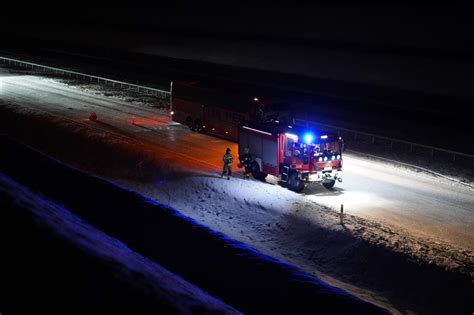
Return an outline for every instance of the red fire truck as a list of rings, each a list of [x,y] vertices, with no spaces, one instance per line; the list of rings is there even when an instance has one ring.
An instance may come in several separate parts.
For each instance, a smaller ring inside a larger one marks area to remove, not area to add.
[[[252,176],[263,181],[268,174],[280,177],[281,181],[286,183],[289,188],[295,191],[302,191],[308,183],[320,183],[327,188],[332,188],[337,181],[342,182],[342,159],[343,143],[341,138],[336,135],[292,125],[292,108],[286,104],[266,106],[254,97],[243,96],[238,93],[207,88],[200,85],[182,83],[173,87],[171,113],[173,121],[186,125],[192,130],[220,136],[238,142],[239,146],[239,156],[243,153],[244,148],[248,147],[255,160],[252,165]]]
[[[269,174],[279,177],[286,184],[289,189],[299,192],[303,190],[305,186],[311,183],[320,183],[328,189],[333,187],[337,181],[342,182],[342,152],[344,148],[342,138],[336,135],[291,125],[285,125],[278,123],[261,123],[257,124],[244,124],[240,126],[238,144],[239,154],[243,154],[244,148],[249,148],[254,158],[251,168],[253,177],[262,180]]]

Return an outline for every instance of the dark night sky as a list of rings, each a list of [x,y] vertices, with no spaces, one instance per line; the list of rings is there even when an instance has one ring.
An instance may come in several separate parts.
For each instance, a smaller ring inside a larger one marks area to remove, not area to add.
[[[176,31],[206,34],[249,36],[260,36],[264,38],[291,38],[382,45],[396,45],[437,49],[462,53],[473,53],[472,34],[474,27],[474,7],[470,1],[460,1],[441,3],[432,2],[394,1],[385,2],[373,1],[330,1],[317,3],[309,2],[277,2],[256,4],[251,2],[240,1],[202,4],[201,2],[170,1],[162,3],[155,2],[155,4],[135,2],[131,4],[100,5],[90,2],[65,2],[61,5],[40,3],[33,5],[32,9],[19,8],[22,4],[17,4],[6,17],[2,12],[2,28],[4,32],[19,28],[24,29],[83,27],[92,25],[96,28],[136,29],[142,32]]]
[[[105,53],[122,50],[216,63],[302,74],[316,77],[416,90],[443,95],[472,98],[472,70],[474,66],[474,4],[470,1],[437,2],[433,1],[347,1],[337,0],[321,2],[303,1],[281,2],[222,1],[218,4],[186,1],[173,1],[149,3],[135,2],[124,5],[118,2],[106,5],[89,2],[63,2],[58,5],[37,3],[32,6],[21,3],[3,5],[0,32],[5,33],[3,44],[13,46],[18,42],[29,44],[31,38],[42,40],[34,47],[51,48],[48,39],[61,46],[91,47]],[[270,56],[261,61],[261,56]]]

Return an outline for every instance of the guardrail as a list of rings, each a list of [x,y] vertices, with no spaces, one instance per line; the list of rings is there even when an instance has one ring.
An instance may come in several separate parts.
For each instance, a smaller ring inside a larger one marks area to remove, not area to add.
[[[170,91],[162,90],[125,82],[102,77],[62,69],[43,65],[19,60],[5,57],[0,57],[0,62],[5,64],[12,65],[29,69],[46,71],[61,75],[82,79],[87,81],[92,82],[102,83],[106,85],[111,85],[115,87],[126,88],[133,90],[135,90],[140,93],[146,93],[144,94],[155,96],[161,99],[171,99],[171,85],[170,87]]]
[[[344,134],[344,139],[346,142],[348,136],[352,136],[352,139],[355,141],[361,138],[364,138],[374,145],[382,142],[391,149],[393,149],[394,144],[401,144],[406,146],[409,152],[414,152],[417,148],[426,151],[432,158],[437,152],[451,155],[453,162],[460,158],[460,157],[472,159],[474,162],[474,155],[464,153],[435,147],[411,142],[407,141],[378,135],[344,128],[337,126],[326,124],[300,119],[295,119],[295,123],[308,127],[322,127],[322,128],[336,133],[340,136]]]

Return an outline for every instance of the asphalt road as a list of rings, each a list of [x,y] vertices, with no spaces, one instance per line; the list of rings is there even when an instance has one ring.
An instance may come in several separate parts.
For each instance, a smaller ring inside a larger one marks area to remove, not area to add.
[[[344,183],[338,183],[333,191],[329,191],[318,185],[308,188],[302,196],[322,204],[338,209],[340,204],[344,204],[346,213],[373,219],[409,230],[411,233],[445,241],[474,251],[474,194],[472,189],[447,180],[375,160],[366,159],[348,153],[344,157]],[[0,79],[0,99],[20,106],[39,109],[75,120],[85,121],[92,111],[97,112],[101,123],[94,126],[158,145],[163,154],[173,156],[187,168],[192,168],[197,171],[207,171],[218,172],[221,167],[221,156],[226,147],[232,147],[236,153],[236,144],[210,136],[194,133],[170,121],[166,111],[157,110],[148,105],[136,104],[98,94],[93,94],[75,87],[70,87],[54,80],[28,75],[12,74],[2,71]]]

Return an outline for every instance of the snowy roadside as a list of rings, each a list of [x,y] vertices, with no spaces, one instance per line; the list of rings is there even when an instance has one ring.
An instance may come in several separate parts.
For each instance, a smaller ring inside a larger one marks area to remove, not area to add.
[[[213,228],[255,247],[263,252],[293,263],[314,274],[371,301],[386,305],[393,303],[397,309],[428,307],[428,301],[420,302],[406,290],[407,284],[415,278],[420,281],[413,289],[422,292],[429,299],[438,293],[427,290],[431,283],[448,281],[451,273],[472,272],[472,253],[450,247],[444,244],[412,237],[407,233],[368,220],[350,216],[345,216],[345,226],[339,225],[337,213],[277,186],[258,182],[235,179],[229,182],[220,180],[213,173],[176,175],[171,167],[152,174],[140,171],[140,154],[121,161],[120,155],[136,151],[136,143],[122,138],[119,143],[104,132],[75,125],[51,115],[39,114],[33,110],[21,110],[3,107],[1,111],[14,116],[1,115],[5,118],[14,117],[17,125],[16,136],[60,159],[79,167],[121,182],[134,189],[163,202],[167,202],[184,213]],[[61,144],[65,136],[71,142],[91,150],[90,154],[68,153]],[[25,122],[33,130],[41,130],[50,135],[46,140],[40,134],[26,135],[22,132]],[[278,199],[264,201],[256,195],[248,199],[255,191],[267,195],[270,191]],[[101,154],[92,154],[94,147],[106,147],[100,150]],[[136,175],[132,178],[123,175],[124,171]],[[122,162],[110,164],[111,158]],[[151,163],[160,166],[158,159]],[[394,258],[398,261],[397,265],[393,264]],[[231,188],[233,195],[227,194]],[[386,270],[394,270],[387,275]]]
[[[8,177],[0,173],[0,203],[2,207],[2,218],[17,229],[13,232],[18,236],[5,248],[10,248],[14,245],[21,246],[19,239],[38,232],[40,239],[46,235],[55,241],[39,243],[44,254],[54,250],[54,255],[35,259],[36,261],[45,259],[53,266],[61,262],[68,262],[69,266],[75,272],[67,271],[63,275],[72,281],[59,288],[63,293],[62,300],[41,302],[37,301],[34,307],[35,312],[60,313],[66,308],[73,312],[86,312],[90,314],[102,314],[105,310],[119,312],[128,306],[132,312],[158,312],[186,314],[206,313],[241,314],[238,311],[155,263],[131,250],[120,241],[105,234],[81,219],[62,206],[35,193]],[[17,265],[9,272],[23,274],[49,272],[49,284],[43,293],[38,292],[32,295],[28,292],[22,291],[22,297],[29,300],[39,298],[44,294],[56,292],[62,280],[56,279],[63,272],[40,269],[41,263],[31,264],[28,271],[18,268],[24,264],[20,257],[27,254],[15,255],[14,251],[23,250],[28,252],[29,244],[21,249],[4,250],[2,259],[6,266]],[[4,274],[4,285],[9,284],[11,291],[0,299],[9,298],[2,302],[2,311],[15,313],[20,310],[24,311],[29,307],[15,301],[22,298],[15,294],[16,281]],[[97,266],[104,266],[101,275],[91,275],[91,270]],[[85,285],[74,279],[78,273],[89,280]],[[93,292],[93,286],[103,288],[107,292]],[[22,217],[22,226],[18,226],[13,218]],[[69,262],[73,256],[80,256],[77,261]],[[87,290],[81,294],[73,295],[78,290]],[[32,223],[36,228],[27,229]],[[8,229],[4,225],[2,235]],[[67,252],[63,247],[70,248]],[[66,301],[72,304],[66,306]]]
[[[54,201],[71,210],[83,220],[124,243],[131,249],[188,280],[214,295],[248,313],[304,312],[308,310],[333,311],[337,313],[372,314],[386,314],[386,311],[351,295],[274,258],[263,255],[247,245],[234,240],[199,223],[183,215],[174,209],[110,182],[69,167],[23,145],[8,137],[0,137],[1,147],[6,149],[0,157],[1,170],[36,193]],[[59,226],[68,226],[60,216],[71,217],[66,213],[60,212],[55,220]],[[100,252],[101,242],[97,242]],[[33,198],[35,203],[39,201]],[[47,181],[42,179],[48,177]]]

